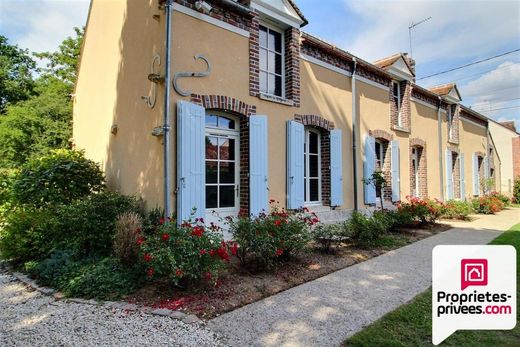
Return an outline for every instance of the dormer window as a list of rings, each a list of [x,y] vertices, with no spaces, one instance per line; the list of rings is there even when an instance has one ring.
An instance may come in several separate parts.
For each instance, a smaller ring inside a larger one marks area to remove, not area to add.
[[[399,127],[403,127],[403,122],[401,112],[401,96],[400,83],[396,81],[392,81],[392,98],[397,110],[397,124]]]
[[[447,112],[447,118],[448,134],[448,138],[450,141],[453,140],[453,117],[452,106],[450,105],[448,105]]]
[[[283,32],[264,25],[259,25],[259,43],[260,83],[260,92],[266,94],[267,94],[284,98],[284,46],[283,42],[284,38]]]

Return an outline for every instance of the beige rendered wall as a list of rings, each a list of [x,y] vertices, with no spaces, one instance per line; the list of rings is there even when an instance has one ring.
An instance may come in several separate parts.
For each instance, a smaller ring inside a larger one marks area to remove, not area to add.
[[[473,196],[472,166],[473,168],[472,159],[474,152],[481,152],[486,153],[487,139],[487,129],[484,127],[468,121],[461,117],[460,125],[459,139],[460,143],[459,148],[461,153],[464,153],[465,161],[464,159],[465,173],[465,190],[467,199]]]
[[[512,195],[512,191],[514,182],[513,167],[513,151],[512,142],[514,137],[518,136],[515,132],[505,127],[494,122],[489,122],[489,127],[491,136],[495,145],[495,149],[500,159],[501,164],[500,169],[500,180],[496,182],[497,184],[497,189],[501,192],[508,195]]]

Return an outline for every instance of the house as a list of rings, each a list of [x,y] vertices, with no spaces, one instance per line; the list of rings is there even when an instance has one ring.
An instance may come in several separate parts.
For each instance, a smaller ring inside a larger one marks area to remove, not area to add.
[[[495,146],[498,158],[500,159],[500,179],[496,186],[498,191],[508,196],[512,196],[513,192],[515,178],[520,176],[520,134],[516,132],[516,129],[513,121],[505,122],[497,122],[490,119],[489,122],[489,127],[491,138]]]
[[[92,0],[90,8],[74,101],[74,143],[92,159],[102,163],[110,188],[128,194],[139,194],[150,207],[161,206],[187,219],[195,206],[197,216],[216,221],[215,212],[221,217],[237,215],[241,209],[255,215],[268,207],[268,200],[273,199],[290,209],[306,206],[318,212],[324,220],[344,218],[354,209],[370,209],[378,204],[377,191],[362,181],[380,168],[389,184],[383,192],[384,204],[389,206],[409,195],[445,199],[464,199],[484,193],[486,178],[498,174],[498,157],[490,140],[487,118],[461,104],[461,97],[455,84],[426,89],[415,83],[415,62],[407,54],[399,54],[371,63],[303,31],[307,20],[292,0],[237,0],[111,1]]]

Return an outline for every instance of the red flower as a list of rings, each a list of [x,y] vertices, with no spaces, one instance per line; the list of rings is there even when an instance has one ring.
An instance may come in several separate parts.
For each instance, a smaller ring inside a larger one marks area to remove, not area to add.
[[[155,268],[151,267],[147,270],[147,275],[148,277],[152,277],[154,274],[154,269]]]
[[[225,247],[221,246],[217,251],[217,255],[223,260],[225,261],[229,261],[230,257]]]
[[[150,262],[152,260],[152,256],[150,254],[146,253],[145,253],[143,257],[144,261],[146,262]]]
[[[237,255],[238,249],[238,243],[235,242],[232,247],[231,250],[232,255]]]
[[[165,233],[164,233],[161,238],[162,238],[162,240],[166,242],[167,241],[169,240],[170,236],[169,234]]]
[[[210,281],[212,278],[212,273],[209,271],[208,271],[204,273],[203,276],[206,280]]]
[[[136,234],[140,234],[142,230],[140,229],[142,228],[136,228],[134,232]]]
[[[181,269],[177,269],[175,272],[175,275],[178,277],[182,277],[183,275],[183,271]]]
[[[141,238],[138,238],[136,242],[138,246],[140,246],[144,243],[145,239],[143,237],[139,237]]]
[[[283,254],[283,250],[281,249],[277,249],[275,252],[275,254],[277,257],[282,255]]]
[[[216,253],[215,250],[211,249],[213,250],[210,250],[209,254],[211,254],[209,255],[213,257],[215,254]]]
[[[162,216],[159,220],[159,224],[162,225],[164,224],[165,220]]]
[[[208,252],[204,249],[201,249],[199,252],[200,255],[204,255]]]
[[[197,226],[193,228],[191,235],[193,236],[202,237],[203,231],[204,233],[204,228],[200,226]]]
[[[276,226],[280,226],[282,222],[280,219],[278,219],[274,221],[274,223]]]
[[[319,219],[316,217],[311,220],[312,224],[315,224],[319,222]]]

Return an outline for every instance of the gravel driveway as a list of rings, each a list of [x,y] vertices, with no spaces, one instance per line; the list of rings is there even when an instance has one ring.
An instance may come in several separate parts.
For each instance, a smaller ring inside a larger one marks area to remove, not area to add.
[[[167,346],[222,346],[215,334],[199,323],[186,323],[169,317],[155,316],[136,311],[128,311],[100,305],[100,306],[56,300],[51,296],[47,296],[28,288],[13,277],[0,269],[0,347],[13,346]]]

